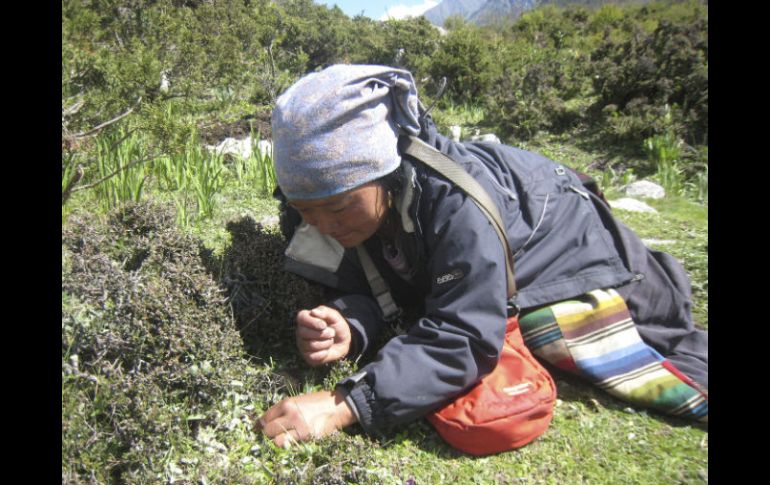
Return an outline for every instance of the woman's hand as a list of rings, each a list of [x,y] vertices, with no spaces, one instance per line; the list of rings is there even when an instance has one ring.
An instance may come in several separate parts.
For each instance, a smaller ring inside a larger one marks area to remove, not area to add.
[[[340,391],[322,391],[284,399],[269,409],[258,421],[258,426],[267,437],[271,439],[277,446],[287,448],[295,443],[324,437],[358,421]]]
[[[351,332],[348,321],[335,309],[322,305],[310,310],[303,310],[298,313],[296,319],[297,325],[296,334],[297,346],[304,360],[311,366],[317,366],[342,359],[349,353],[351,342]]]

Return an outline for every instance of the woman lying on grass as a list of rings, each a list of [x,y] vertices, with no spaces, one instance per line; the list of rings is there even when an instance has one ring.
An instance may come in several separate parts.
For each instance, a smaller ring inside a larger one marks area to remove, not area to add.
[[[285,399],[268,410],[258,421],[264,433],[278,445],[322,437],[357,422],[372,435],[420,418],[461,395],[495,367],[502,347],[507,317],[517,313],[527,346],[545,362],[577,374],[624,400],[685,417],[707,421],[708,333],[695,328],[691,319],[689,281],[683,269],[672,256],[647,249],[632,231],[615,220],[602,200],[586,190],[575,173],[544,157],[501,144],[453,142],[439,134],[419,102],[411,73],[383,66],[336,65],[302,78],[278,99],[273,115],[274,160],[283,208],[282,224],[289,239],[286,269],[329,287],[328,304],[298,311],[296,337],[300,353],[311,366],[375,355],[357,374],[341,381],[333,392],[317,392]],[[517,294],[508,299],[505,249],[488,219],[465,193],[442,176],[403,151],[403,140],[411,135],[452,158],[482,185],[501,213],[514,259]],[[419,318],[379,349],[372,348],[380,331],[397,321],[401,308],[417,309]],[[367,253],[385,284],[373,283],[361,264]]]

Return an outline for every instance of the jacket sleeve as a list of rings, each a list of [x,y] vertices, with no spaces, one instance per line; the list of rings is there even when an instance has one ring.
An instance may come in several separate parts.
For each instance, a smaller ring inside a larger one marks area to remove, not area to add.
[[[450,189],[448,185],[443,188],[442,202],[426,210],[423,233],[427,255],[427,271],[431,279],[429,292],[425,301],[425,315],[412,325],[406,334],[393,338],[380,350],[374,361],[362,368],[359,373],[341,382],[338,386],[347,392],[347,400],[356,409],[360,423],[368,433],[383,433],[393,426],[415,420],[446,403],[476,383],[496,366],[503,344],[506,315],[506,286],[504,250],[490,222],[477,206],[458,189]]]

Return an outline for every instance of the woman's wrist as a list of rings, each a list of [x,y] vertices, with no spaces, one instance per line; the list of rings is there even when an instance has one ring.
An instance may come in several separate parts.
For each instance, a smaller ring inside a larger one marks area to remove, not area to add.
[[[358,422],[356,414],[346,399],[346,394],[343,390],[337,389],[333,391],[335,401],[335,415],[337,428],[342,429]]]

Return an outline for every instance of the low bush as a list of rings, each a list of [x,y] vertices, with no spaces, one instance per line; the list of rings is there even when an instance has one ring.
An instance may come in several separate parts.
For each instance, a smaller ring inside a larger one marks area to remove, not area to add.
[[[224,293],[202,265],[198,245],[174,229],[174,217],[170,212],[134,205],[112,213],[108,224],[101,224],[92,217],[73,216],[62,234],[63,247],[68,256],[68,270],[62,274],[63,305],[62,312],[62,475],[73,479],[78,475],[85,479],[94,474],[99,481],[120,481],[157,472],[164,453],[172,441],[192,432],[185,420],[188,416],[204,414],[223,392],[224,370],[233,367],[225,362],[240,358],[240,342],[229,317]],[[206,373],[198,356],[209,358]],[[89,443],[99,443],[96,450]]]
[[[349,363],[331,367],[326,376],[306,367],[294,352],[293,317],[298,309],[313,307],[322,301],[321,288],[282,270],[286,241],[278,228],[265,228],[247,216],[227,224],[232,241],[221,258],[214,257],[199,241],[176,228],[174,208],[151,203],[125,205],[103,217],[72,214],[62,232],[62,477],[64,484],[91,480],[103,483],[172,481],[191,476],[218,477],[228,482],[256,483],[262,475],[254,470],[254,458],[266,452],[273,459],[270,446],[256,454],[251,448],[264,440],[253,431],[254,417],[285,396],[299,392],[300,383],[330,388],[349,370]],[[278,471],[278,476],[296,479],[308,472],[290,467]],[[348,473],[335,466],[321,474]],[[339,440],[324,445],[332,448],[341,444]]]
[[[227,223],[227,229],[231,237],[231,243],[225,252],[222,265],[222,280],[228,288],[234,316],[249,353],[256,355],[273,352],[276,347],[292,341],[294,337],[294,316],[299,309],[312,308],[323,301],[323,291],[320,285],[314,285],[301,278],[283,270],[283,253],[286,247],[286,240],[278,228],[264,227],[249,216]]]

